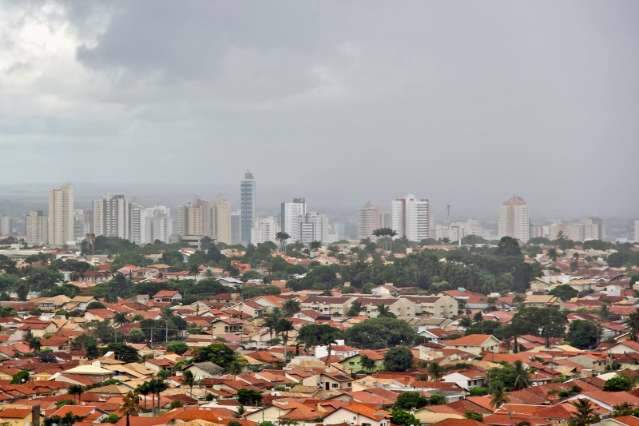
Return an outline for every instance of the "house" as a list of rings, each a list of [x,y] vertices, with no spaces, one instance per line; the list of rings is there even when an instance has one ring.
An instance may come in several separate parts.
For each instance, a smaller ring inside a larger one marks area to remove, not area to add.
[[[501,343],[498,339],[491,335],[481,334],[472,334],[470,335],[464,336],[457,339],[449,340],[442,342],[446,347],[457,349],[463,351],[479,356],[485,352],[498,352]]]
[[[306,309],[314,310],[321,313],[332,316],[345,316],[354,300],[354,297],[340,296],[325,296],[311,295],[301,303],[301,308],[305,310]]]
[[[407,320],[415,317],[418,309],[417,304],[406,298],[384,298],[360,297],[355,300],[359,302],[363,310],[369,318],[373,318],[379,316],[379,306],[384,306],[399,319]]]
[[[359,403],[352,403],[338,409],[324,418],[323,425],[329,425],[346,424],[356,426],[390,426],[390,414],[386,411],[371,407],[371,406]]]
[[[352,382],[350,375],[335,369],[329,369],[321,373],[316,374],[303,378],[302,385],[306,386],[315,387],[326,391],[333,390],[350,390]]]
[[[376,350],[361,350],[359,353],[345,358],[339,362],[343,369],[351,374],[366,373],[384,370],[384,351]],[[367,358],[370,361],[366,361]],[[370,363],[373,366],[369,366]]]
[[[552,306],[559,306],[559,302],[560,302],[559,298],[553,295],[527,295],[523,303],[527,307],[537,307],[542,308]]]
[[[195,380],[201,380],[207,378],[211,378],[223,373],[224,369],[216,364],[209,361],[195,363],[186,369],[186,371],[190,371],[192,373]]]
[[[228,333],[237,334],[243,332],[243,321],[239,319],[233,318],[217,318],[210,323],[210,327],[213,335],[228,334]]]
[[[172,290],[162,290],[154,294],[153,299],[155,303],[178,303],[182,301],[182,296],[178,291]]]
[[[448,383],[455,383],[463,389],[468,390],[474,387],[483,386],[487,383],[486,373],[484,371],[477,369],[464,369],[466,370],[455,371],[446,375],[442,376],[442,381]]]
[[[30,408],[13,408],[7,407],[0,410],[0,424],[7,426],[29,426],[33,424],[32,417],[34,410],[39,416],[39,412]]]
[[[620,342],[608,349],[608,353],[613,354],[622,354],[635,353],[639,353],[639,343],[631,340],[625,340]]]
[[[417,310],[418,314],[438,318],[455,318],[459,312],[459,303],[456,298],[446,295],[442,295],[438,296],[406,296],[406,299],[410,300],[418,305],[418,309]]]

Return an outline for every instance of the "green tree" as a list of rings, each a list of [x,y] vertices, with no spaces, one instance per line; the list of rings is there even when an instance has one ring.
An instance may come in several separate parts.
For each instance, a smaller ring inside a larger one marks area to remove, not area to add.
[[[227,373],[234,374],[238,374],[242,370],[246,363],[246,362],[242,357],[227,346],[221,343],[215,343],[199,349],[195,352],[194,361],[197,362],[209,361],[223,368]]]
[[[351,305],[348,311],[347,312],[347,316],[352,317],[358,316],[362,310],[362,306],[360,302],[356,300]]]
[[[410,410],[422,408],[428,404],[428,399],[420,394],[422,393],[414,391],[410,391],[401,393],[397,398],[395,403],[392,407],[402,410]]]
[[[530,383],[529,376],[521,361],[515,361],[515,364],[504,364],[500,367],[488,369],[488,379],[489,383],[497,383],[506,390],[519,390],[528,387]]]
[[[73,384],[69,386],[67,390],[69,395],[72,395],[77,398],[77,401],[79,405],[81,402],[81,396],[84,392],[85,388],[83,386],[75,384]]]
[[[186,343],[179,341],[173,341],[168,343],[167,348],[168,351],[171,352],[181,355],[188,351],[188,346]]]
[[[529,334],[544,337],[546,341],[546,346],[549,347],[550,337],[562,337],[565,332],[565,327],[567,320],[565,314],[555,307],[537,308],[539,307],[527,307],[519,310],[514,316],[510,326],[513,335]]]
[[[586,399],[579,399],[571,403],[575,407],[576,411],[573,415],[569,421],[569,426],[586,426],[599,421],[599,417],[596,413],[590,401]]]
[[[563,301],[566,301],[575,297],[578,295],[578,291],[574,289],[570,286],[566,284],[555,287],[549,293],[559,298]]]
[[[188,386],[189,388],[189,394],[191,397],[193,393],[192,391],[193,387],[195,384],[195,379],[193,373],[189,370],[184,370],[182,374],[184,384]]]
[[[433,380],[437,380],[442,376],[444,369],[436,362],[432,361],[428,363],[428,367],[427,367],[429,375],[432,381]]]
[[[396,318],[396,315],[391,312],[388,306],[382,304],[378,304],[380,305],[377,305],[378,313],[378,317],[395,318]]]
[[[294,299],[289,299],[284,303],[283,307],[283,311],[285,315],[285,316],[290,317],[299,312],[300,312],[300,302]]]
[[[503,385],[499,382],[494,382],[491,385],[490,393],[491,391],[491,399],[490,404],[495,410],[508,401],[507,395]]]
[[[391,412],[391,422],[396,425],[401,426],[420,426],[421,424],[419,420],[411,413],[397,408],[393,408]]]
[[[400,345],[410,346],[417,340],[417,334],[414,328],[404,321],[399,319],[384,317],[379,317],[366,320],[351,327],[346,332],[346,339],[349,345],[361,348],[370,349],[376,349],[392,347]]]
[[[501,238],[499,242],[495,253],[499,256],[521,256],[521,251],[517,240],[511,237],[506,236]]]
[[[600,331],[596,324],[590,321],[584,320],[576,320],[571,322],[569,328],[566,338],[571,345],[580,349],[593,349],[597,346],[599,341]]]
[[[122,407],[121,406],[122,411],[126,416],[126,426],[130,426],[130,415],[138,415],[139,408],[140,398],[138,394],[130,390],[124,397]]]
[[[276,233],[276,238],[280,243],[280,249],[281,251],[285,251],[286,247],[286,242],[289,238],[290,240],[290,235],[288,233],[284,232],[280,232]]]
[[[345,336],[342,331],[326,324],[307,324],[300,329],[298,335],[297,340],[307,348],[319,345],[329,345],[333,343],[337,340],[341,339]]]
[[[626,320],[626,324],[629,328],[630,336],[631,340],[636,341],[637,341],[639,330],[639,310],[637,310],[629,315],[628,319]]]
[[[262,395],[260,392],[253,389],[239,389],[237,395],[239,404],[245,406],[256,406],[260,405],[262,399]]]
[[[411,368],[413,360],[413,355],[409,348],[402,346],[396,346],[387,351],[384,357],[384,365],[385,369],[389,371],[400,372],[405,371]]]
[[[29,381],[30,376],[29,372],[25,370],[22,370],[13,375],[11,382],[11,384],[23,384]]]
[[[140,361],[140,357],[136,349],[123,343],[112,343],[107,346],[107,351],[113,351],[115,355],[116,359],[127,363]]]
[[[633,385],[631,380],[625,376],[619,375],[613,377],[605,382],[603,389],[610,392],[627,391],[631,389]]]

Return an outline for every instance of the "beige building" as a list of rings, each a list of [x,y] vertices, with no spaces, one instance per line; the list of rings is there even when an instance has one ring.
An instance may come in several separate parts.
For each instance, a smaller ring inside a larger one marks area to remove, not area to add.
[[[227,200],[220,198],[218,198],[214,203],[215,227],[216,241],[227,244],[231,244],[231,203]]]
[[[454,318],[458,315],[459,307],[458,301],[453,297],[446,295],[439,296],[407,296],[405,297],[418,305],[417,313],[420,315],[425,315],[437,318]]]
[[[499,346],[501,342],[498,339],[491,335],[479,334],[471,334],[460,338],[442,342],[447,347],[453,348],[479,356],[485,352],[492,352],[494,353],[499,351]]]
[[[524,199],[518,196],[514,196],[502,204],[499,215],[498,230],[499,239],[505,236],[514,238],[522,242],[527,242],[530,237],[530,224],[527,204]]]
[[[345,316],[349,309],[355,298],[346,296],[310,296],[300,304],[303,310],[308,309],[319,312],[325,315],[336,316]]]
[[[30,211],[27,215],[25,220],[26,226],[26,243],[32,246],[46,244],[48,237],[48,217],[38,210],[39,211]]]
[[[381,215],[379,209],[372,204],[371,202],[367,202],[360,210],[359,223],[359,239],[371,238],[375,230],[382,227]]]
[[[71,185],[67,184],[59,188],[54,188],[49,191],[48,231],[48,241],[49,245],[60,247],[74,242],[74,194]]]

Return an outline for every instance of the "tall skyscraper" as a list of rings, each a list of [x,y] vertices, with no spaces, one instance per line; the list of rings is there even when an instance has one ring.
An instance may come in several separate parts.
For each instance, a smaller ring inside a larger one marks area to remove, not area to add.
[[[367,202],[360,210],[359,221],[359,238],[362,239],[369,238],[373,236],[373,232],[377,229],[382,228],[382,217],[379,209],[372,204],[371,202]]]
[[[231,214],[231,203],[225,199],[219,198],[214,202],[215,218],[215,236],[216,241],[226,244],[231,244],[232,240],[231,233],[232,235]]]
[[[247,245],[251,243],[251,234],[256,218],[256,182],[253,175],[249,170],[245,174],[240,186],[240,191],[241,231],[241,243]]]
[[[139,204],[131,202],[133,203],[129,203],[129,224],[128,222],[129,235],[128,237],[130,241],[136,244],[140,245],[144,242],[142,241],[143,233],[143,215],[144,207]]]
[[[256,244],[264,243],[269,241],[277,244],[276,235],[279,230],[279,225],[275,217],[271,216],[267,217],[261,217],[257,219],[253,231],[252,241]]]
[[[72,244],[74,240],[74,195],[72,186],[68,184],[58,188],[54,188],[49,191],[48,230],[48,242],[50,246],[60,247],[68,244]]]
[[[634,223],[634,240],[635,242],[639,242],[639,220],[635,220]]]
[[[280,227],[281,231],[286,233],[289,235],[292,242],[301,240],[301,232],[300,228],[301,218],[307,214],[307,206],[304,198],[295,198],[290,202],[282,202],[281,204]]]
[[[431,211],[428,199],[418,199],[412,194],[405,195],[405,197],[393,200],[391,204],[392,228],[400,238],[404,237],[410,241],[420,241],[433,237],[433,232],[431,220]]]
[[[114,237],[122,239],[130,239],[130,204],[124,194],[117,194],[115,195],[108,195],[101,199],[94,201],[94,232],[96,236]]]
[[[236,245],[241,243],[241,215],[240,211],[233,211],[231,215],[231,244]]]
[[[524,243],[528,241],[530,236],[530,225],[528,211],[528,207],[525,201],[520,196],[514,196],[503,203],[500,210],[498,226],[498,237],[501,238],[507,236],[514,238]]]
[[[26,243],[32,246],[46,244],[48,236],[47,227],[48,229],[48,218],[42,211],[36,210],[38,211],[30,211],[27,215],[25,220],[26,226]]]

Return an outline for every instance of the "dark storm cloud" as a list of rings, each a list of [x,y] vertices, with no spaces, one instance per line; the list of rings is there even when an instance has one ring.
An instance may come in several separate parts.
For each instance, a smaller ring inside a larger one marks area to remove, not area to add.
[[[12,135],[13,155],[37,165],[46,162],[35,146],[48,143],[47,155],[61,167],[54,174],[70,180],[202,184],[226,187],[235,192],[242,171],[250,167],[259,179],[263,203],[274,205],[281,196],[305,195],[317,204],[354,207],[370,198],[381,203],[409,191],[431,198],[439,209],[450,201],[460,213],[488,215],[512,192],[526,197],[535,215],[639,214],[635,183],[639,176],[635,164],[639,151],[639,28],[639,3],[632,1],[441,1],[437,2],[343,1],[145,1],[36,3],[36,16],[63,28],[73,46],[54,60],[41,60],[51,52],[12,49],[14,60],[4,67],[26,77],[0,83],[15,91],[1,111],[0,134]],[[0,176],[15,181],[47,180],[44,169],[10,163]],[[92,150],[118,169],[74,167],[95,160]],[[22,38],[11,38],[11,46],[28,45]],[[81,137],[89,149],[74,149]]]

